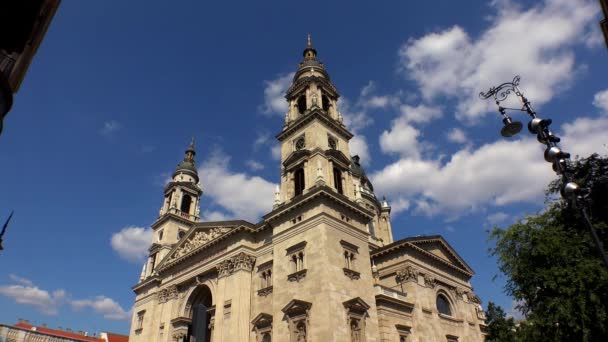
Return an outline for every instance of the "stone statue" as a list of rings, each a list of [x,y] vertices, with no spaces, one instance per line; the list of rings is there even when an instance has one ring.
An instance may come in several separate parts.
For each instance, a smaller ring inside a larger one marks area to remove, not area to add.
[[[317,105],[317,97],[316,93],[313,93],[312,96],[312,105]]]
[[[361,340],[361,332],[357,322],[353,320],[352,322],[351,320],[351,342],[360,342]]]
[[[297,327],[296,336],[296,342],[306,342],[306,328],[304,324],[305,323],[299,323]]]

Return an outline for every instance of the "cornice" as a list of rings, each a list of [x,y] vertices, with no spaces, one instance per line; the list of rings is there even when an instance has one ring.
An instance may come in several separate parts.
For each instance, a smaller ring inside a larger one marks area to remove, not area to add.
[[[291,99],[296,95],[302,91],[306,86],[313,82],[323,85],[328,94],[336,99],[338,99],[340,96],[336,87],[332,84],[326,71],[322,69],[316,69],[325,74],[327,78],[316,76],[309,76],[300,78],[296,78],[303,72],[309,71],[305,68],[299,70],[294,77],[295,80],[286,92],[285,97],[287,100]]]
[[[165,213],[156,220],[151,226],[154,230],[156,228],[165,222],[172,219],[178,221],[191,228],[196,223],[185,218],[175,214],[171,213]]]
[[[165,186],[164,191],[165,194],[168,194],[173,187],[182,187],[192,191],[196,194],[200,195],[203,191],[195,184],[191,182],[179,182],[171,181]]]
[[[283,141],[288,137],[296,132],[307,124],[311,122],[316,119],[333,129],[336,134],[338,134],[347,140],[351,139],[354,135],[339,123],[328,115],[324,113],[322,109],[318,108],[313,109],[308,113],[303,114],[300,118],[289,124],[283,131],[276,135],[276,137],[279,141]]]
[[[133,286],[132,289],[136,294],[138,290],[139,290],[152,285],[158,285],[162,282],[158,276],[151,276],[153,277],[149,277],[142,282],[139,283]]]
[[[269,221],[274,220],[293,211],[314,200],[323,197],[341,205],[357,215],[368,220],[373,218],[374,214],[351,200],[347,197],[334,191],[333,189],[326,185],[316,185],[307,192],[302,195],[298,196],[290,201],[279,206],[269,213],[263,216],[264,221]]]

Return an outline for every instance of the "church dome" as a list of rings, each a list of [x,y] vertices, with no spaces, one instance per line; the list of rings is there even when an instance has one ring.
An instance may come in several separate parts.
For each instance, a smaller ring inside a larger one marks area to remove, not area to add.
[[[198,182],[199,179],[198,174],[196,167],[194,158],[196,154],[194,146],[194,140],[193,138],[188,148],[185,152],[185,157],[183,161],[178,164],[173,174],[173,178],[182,173],[190,175],[195,179],[195,182]]]
[[[360,178],[362,186],[364,187],[364,189],[368,190],[373,193],[374,189],[372,184],[366,175],[365,171],[361,165],[360,162],[360,158],[358,155],[354,155],[356,156],[351,157],[351,164],[350,166],[353,177]]]

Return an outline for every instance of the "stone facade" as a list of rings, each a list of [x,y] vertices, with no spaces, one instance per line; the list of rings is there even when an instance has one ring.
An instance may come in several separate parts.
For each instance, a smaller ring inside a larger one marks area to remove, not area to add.
[[[350,154],[349,141],[353,136],[345,126],[337,106],[338,94],[309,40],[302,62],[286,95],[289,106],[282,131],[276,137],[281,143],[281,182],[275,194],[273,210],[255,224],[243,221],[199,222],[198,205],[202,192],[194,164],[194,144],[190,147],[165,191],[165,199],[157,220],[152,226],[156,239],[150,250],[150,257],[134,290],[136,295],[130,338],[132,342],[176,341],[253,342],[282,341],[339,341],[368,342],[401,341],[483,341],[484,318],[480,303],[469,282],[474,273],[441,236],[424,236],[393,241],[389,203],[376,198],[373,187],[356,157]],[[184,194],[192,197],[183,205]]]

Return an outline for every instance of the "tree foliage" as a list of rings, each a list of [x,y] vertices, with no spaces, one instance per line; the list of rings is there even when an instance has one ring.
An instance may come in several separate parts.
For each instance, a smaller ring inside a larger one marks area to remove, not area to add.
[[[526,321],[518,330],[518,335],[527,341],[608,341],[608,271],[602,262],[590,233],[582,222],[579,209],[564,201],[557,200],[549,203],[546,211],[534,216],[529,216],[505,229],[496,228],[491,232],[490,239],[495,241],[495,247],[490,251],[498,258],[499,268],[507,277],[506,292],[520,302],[519,308],[526,316]],[[569,165],[574,180],[581,186],[583,196],[589,204],[589,214],[605,246],[608,223],[608,158],[593,155],[587,158],[578,160]],[[562,187],[562,179],[550,183],[547,195],[552,195]]]
[[[488,304],[486,312],[486,321],[488,328],[488,335],[486,341],[489,342],[512,342],[516,341],[516,334],[515,336],[516,328],[514,318],[507,318],[503,309],[499,306],[490,301]]]

